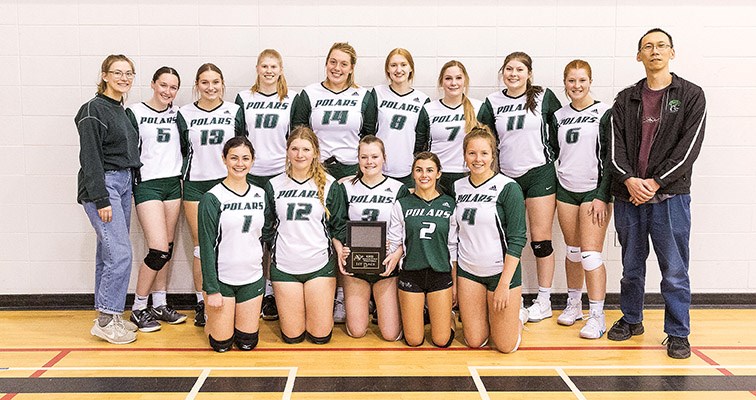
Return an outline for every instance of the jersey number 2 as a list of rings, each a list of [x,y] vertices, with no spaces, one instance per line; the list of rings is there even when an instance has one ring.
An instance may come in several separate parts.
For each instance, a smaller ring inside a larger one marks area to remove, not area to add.
[[[431,240],[432,236],[431,235],[435,232],[436,228],[436,224],[432,222],[422,222],[422,223],[425,227],[420,229],[419,236],[421,240]]]

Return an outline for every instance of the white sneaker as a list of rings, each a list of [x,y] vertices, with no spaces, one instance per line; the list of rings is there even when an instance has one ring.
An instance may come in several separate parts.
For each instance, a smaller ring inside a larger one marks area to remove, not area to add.
[[[528,322],[529,318],[529,313],[527,309],[521,306],[519,314],[519,318],[523,326]]]
[[[550,302],[546,302],[542,305],[537,298],[533,300],[533,303],[527,310],[529,314],[528,322],[538,322],[542,320],[547,318],[551,318],[553,314]]]
[[[584,327],[580,331],[580,337],[588,339],[597,339],[601,338],[606,331],[605,316],[603,312],[591,311],[588,319]]]
[[[91,334],[107,341],[113,344],[127,344],[136,341],[136,333],[128,330],[124,326],[121,319],[118,319],[114,317],[106,326],[101,327],[96,319],[90,331]]]
[[[343,299],[336,298],[334,302],[333,316],[334,322],[338,324],[345,323],[346,319],[346,314],[345,307]]]
[[[558,324],[566,326],[572,326],[576,320],[580,320],[583,319],[582,308],[582,301],[579,299],[575,299],[567,298],[567,304],[564,310],[560,315],[557,320]]]

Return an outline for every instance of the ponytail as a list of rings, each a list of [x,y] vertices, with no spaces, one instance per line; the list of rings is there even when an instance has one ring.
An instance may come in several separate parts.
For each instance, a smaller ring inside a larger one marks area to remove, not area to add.
[[[515,60],[520,62],[526,66],[530,75],[527,81],[525,94],[526,96],[526,102],[525,106],[527,110],[535,114],[536,104],[537,106],[536,96],[543,93],[544,89],[540,86],[534,86],[532,83],[532,68],[533,62],[531,57],[526,53],[518,51],[507,55],[499,71],[500,75],[504,73],[506,65],[511,61]]]
[[[467,95],[463,93],[462,101],[465,123],[465,132],[466,134],[470,133],[473,129],[481,126],[478,120],[473,106]]]
[[[318,138],[310,128],[303,125],[296,127],[288,137],[286,147],[289,148],[294,140],[299,139],[307,140],[313,147],[313,159],[308,173],[316,185],[318,198],[325,211],[326,217],[330,219],[330,212],[326,206],[325,197],[325,186],[327,182],[327,177],[325,169],[320,161],[320,151]],[[287,159],[285,167],[285,172],[290,178],[292,175],[291,162]],[[287,157],[288,159],[288,150]]]

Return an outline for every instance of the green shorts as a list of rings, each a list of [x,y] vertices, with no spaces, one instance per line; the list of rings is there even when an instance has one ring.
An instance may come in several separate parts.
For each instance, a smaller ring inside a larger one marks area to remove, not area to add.
[[[144,202],[153,200],[162,201],[166,201],[180,199],[182,195],[181,186],[181,181],[179,176],[172,177],[153,179],[141,182],[133,187],[133,192],[135,204],[139,204]]]
[[[242,303],[255,298],[264,294],[265,280],[264,277],[255,282],[239,286],[233,285],[229,285],[219,281],[218,283],[219,291],[223,297],[231,297],[235,298],[237,304]]]
[[[344,177],[354,175],[357,173],[358,168],[358,164],[352,165],[345,165],[340,162],[336,161],[330,162],[324,162],[324,166],[327,172],[337,181]]]
[[[219,179],[203,181],[184,181],[184,185],[183,200],[190,201],[199,202],[204,194],[216,185],[226,178],[221,178]]]
[[[464,177],[468,174],[466,173],[459,173],[443,172],[438,182],[438,186],[442,189],[443,193],[451,196],[454,191],[454,183],[455,181]]]
[[[414,188],[415,186],[415,182],[412,174],[402,177],[392,178],[397,180],[404,184],[407,189]]]
[[[336,262],[335,257],[332,256],[326,264],[325,266],[318,270],[310,273],[302,274],[290,274],[279,270],[274,262],[271,262],[270,269],[270,280],[273,282],[295,282],[304,283],[310,280],[320,277],[330,277],[335,278]]]
[[[265,188],[265,185],[274,177],[278,175],[266,176],[259,176],[248,174],[247,173],[246,179],[249,184],[255,185],[261,188]]]
[[[501,273],[488,277],[480,277],[472,274],[459,267],[457,269],[457,276],[465,278],[472,281],[477,282],[485,286],[487,290],[492,292],[496,290],[501,277]],[[512,289],[522,285],[522,268],[519,262],[518,265],[510,283],[509,288]]]
[[[557,180],[555,168],[553,163],[549,163],[542,166],[537,167],[530,170],[523,175],[514,179],[521,187],[525,198],[533,198],[547,196],[556,193],[557,189]]]
[[[587,192],[579,192],[581,193],[572,192],[566,189],[560,184],[558,184],[557,191],[557,200],[563,203],[579,206],[580,204],[588,202],[592,202],[597,196],[598,188]]]

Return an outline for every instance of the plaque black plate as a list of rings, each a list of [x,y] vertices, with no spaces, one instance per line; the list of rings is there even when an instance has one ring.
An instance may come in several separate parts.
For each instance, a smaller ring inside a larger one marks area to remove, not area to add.
[[[382,274],[385,270],[383,263],[386,256],[386,221],[347,221],[347,244],[351,251],[346,263],[346,271],[350,273],[369,274]]]

